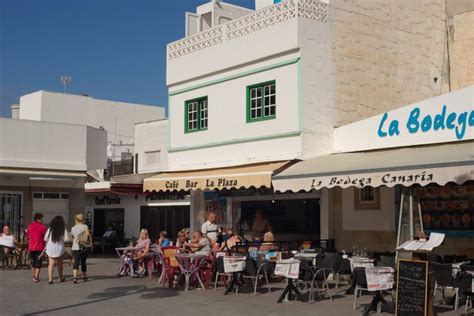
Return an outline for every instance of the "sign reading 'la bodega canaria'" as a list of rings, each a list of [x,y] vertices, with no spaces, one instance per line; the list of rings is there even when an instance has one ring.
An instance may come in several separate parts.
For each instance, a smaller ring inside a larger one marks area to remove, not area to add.
[[[474,85],[456,91],[409,105],[366,119],[336,129],[334,135],[335,152],[361,151],[397,147],[466,141],[474,139]]]

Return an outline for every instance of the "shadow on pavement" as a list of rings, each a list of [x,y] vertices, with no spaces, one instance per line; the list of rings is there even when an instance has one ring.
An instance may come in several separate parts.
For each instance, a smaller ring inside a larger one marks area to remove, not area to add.
[[[149,288],[143,285],[136,285],[138,286],[133,286],[113,287],[105,289],[103,292],[94,293],[88,296],[87,298],[92,300],[84,302],[75,304],[67,305],[60,307],[24,314],[22,315],[34,315],[47,314],[52,312],[63,311],[67,314],[66,310],[77,307],[82,306],[103,302],[109,300],[128,296],[133,295],[141,294],[139,298],[143,299],[164,298],[178,295],[178,291],[172,289],[164,288]]]

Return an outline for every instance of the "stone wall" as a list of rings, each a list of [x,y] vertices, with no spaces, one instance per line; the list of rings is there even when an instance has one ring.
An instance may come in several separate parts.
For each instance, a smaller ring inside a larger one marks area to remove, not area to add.
[[[449,43],[448,41],[449,53],[450,77],[451,89],[455,90],[469,86],[474,84],[474,59],[473,55],[474,49],[474,11],[471,11],[449,17],[448,22],[448,33]]]
[[[335,100],[338,111],[336,125],[341,126],[392,109],[448,92],[446,41],[446,17],[444,0],[398,0],[394,1],[388,0],[375,1],[369,0],[335,0],[331,2],[330,16],[333,44],[333,68],[335,79]]]

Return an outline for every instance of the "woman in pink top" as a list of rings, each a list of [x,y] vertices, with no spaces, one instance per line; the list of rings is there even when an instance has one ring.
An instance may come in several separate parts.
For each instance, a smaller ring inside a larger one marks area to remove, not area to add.
[[[33,277],[33,282],[39,282],[39,277],[40,271],[42,264],[42,258],[41,254],[45,248],[45,243],[44,239],[46,232],[46,227],[42,224],[43,214],[39,213],[35,213],[33,222],[27,227],[28,250],[30,254],[31,258],[32,271]]]
[[[136,243],[136,248],[141,248],[135,252],[134,260],[137,260],[139,269],[138,272],[139,275],[143,275],[145,270],[145,266],[144,261],[145,259],[148,255],[149,251],[149,247],[151,242],[149,238],[149,234],[147,229],[141,229],[139,238]]]

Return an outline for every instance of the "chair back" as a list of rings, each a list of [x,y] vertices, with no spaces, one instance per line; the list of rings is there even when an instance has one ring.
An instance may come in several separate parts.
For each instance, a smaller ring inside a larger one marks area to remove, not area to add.
[[[450,264],[442,264],[434,262],[431,263],[431,268],[433,272],[434,277],[438,285],[443,286],[453,286],[454,282],[454,279],[452,273],[452,265]]]
[[[248,256],[246,258],[245,273],[248,275],[252,276],[256,276],[257,274],[258,269],[256,263],[256,262],[252,257]]]
[[[175,268],[179,267],[178,260],[177,262],[176,256],[178,253],[179,247],[173,246],[170,246],[166,247],[162,247],[161,250],[162,251],[165,264],[165,265],[169,264],[170,267]]]
[[[336,259],[336,264],[335,271],[336,273],[345,274],[349,274],[351,273],[350,260],[346,258],[343,258],[343,254],[339,253]]]
[[[365,267],[356,267],[353,272],[354,276],[354,280],[356,284],[357,285],[365,288],[366,286],[367,288],[367,280],[365,271]]]
[[[317,268],[336,269],[336,265],[338,254],[337,252],[326,252],[325,251],[324,256],[318,263],[318,259],[316,259],[316,262]]]
[[[461,270],[461,271],[465,272],[469,272],[467,271],[474,273],[474,265],[470,264],[464,264],[460,266]]]

